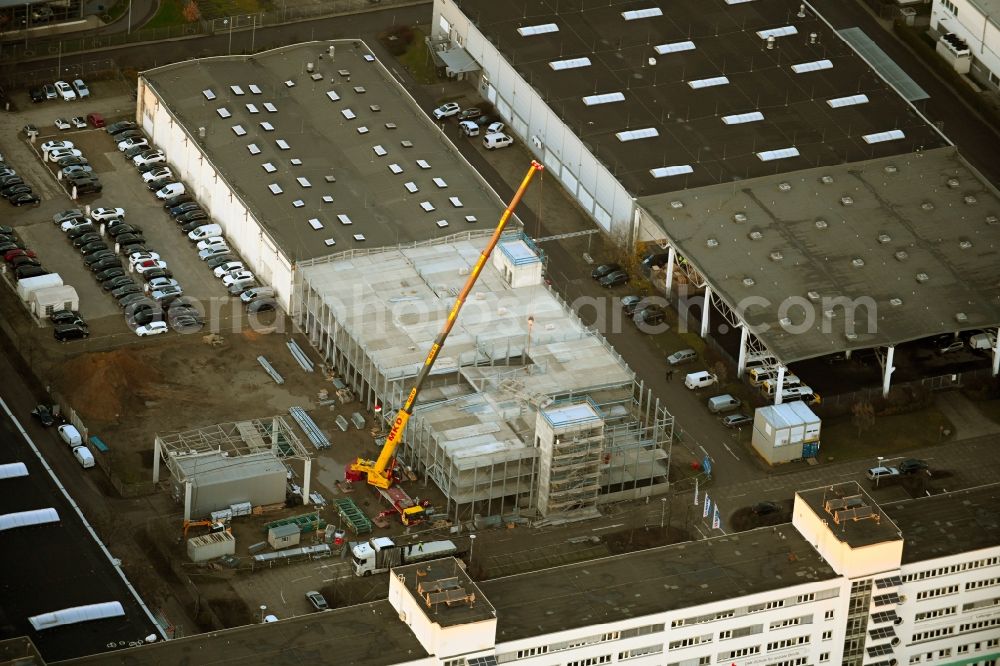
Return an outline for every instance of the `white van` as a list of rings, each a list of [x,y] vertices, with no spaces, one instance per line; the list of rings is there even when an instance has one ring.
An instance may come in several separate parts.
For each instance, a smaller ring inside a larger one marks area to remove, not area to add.
[[[684,384],[687,388],[693,390],[710,386],[717,382],[717,376],[707,371],[698,371],[686,375]]]
[[[764,381],[761,386],[761,390],[767,395],[773,396],[777,389],[778,379],[776,374],[775,376]],[[800,386],[802,382],[798,377],[792,374],[786,374],[783,379],[782,389],[786,390],[790,388]]]
[[[76,427],[70,424],[59,425],[57,430],[61,439],[71,447],[83,446],[82,436]]]
[[[760,386],[766,381],[776,379],[778,374],[775,368],[768,366],[761,367],[750,369],[748,373],[748,377],[751,384],[755,386]]]
[[[813,390],[810,386],[802,385],[789,388],[785,388],[782,392],[782,401],[788,401],[803,400],[807,402],[819,402],[815,399]]]
[[[472,121],[468,120],[464,120],[459,123],[461,130],[466,137],[474,137],[480,135],[480,129],[479,125]]]
[[[73,454],[81,466],[85,469],[91,468],[95,466],[95,460],[93,455],[86,446],[78,446],[73,449]]]
[[[512,145],[513,139],[508,135],[501,133],[492,133],[486,135],[483,140],[484,147],[489,150],[506,147]]]
[[[747,357],[744,368],[748,371],[757,368],[765,369],[772,368],[776,365],[776,359],[770,355],[764,354],[754,354]]]
[[[156,192],[156,197],[162,200],[171,198],[186,193],[186,189],[183,183],[171,183]]]
[[[708,408],[711,413],[716,414],[737,409],[742,405],[741,400],[729,394],[724,394],[709,398],[707,402]]]
[[[991,332],[983,332],[972,335],[969,339],[968,342],[969,347],[974,350],[985,350],[992,349],[996,343],[996,336]]]

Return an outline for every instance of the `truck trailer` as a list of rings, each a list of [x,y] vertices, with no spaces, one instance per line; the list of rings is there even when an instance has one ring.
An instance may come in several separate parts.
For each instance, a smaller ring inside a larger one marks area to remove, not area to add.
[[[378,537],[352,546],[352,556],[355,575],[362,576],[386,572],[392,567],[445,557],[459,553],[458,547],[451,540],[431,541],[404,546],[398,545],[389,537]]]

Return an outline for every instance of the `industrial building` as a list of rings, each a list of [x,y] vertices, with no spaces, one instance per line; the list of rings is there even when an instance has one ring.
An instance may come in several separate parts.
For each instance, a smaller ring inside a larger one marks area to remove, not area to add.
[[[932,0],[930,24],[937,38],[936,50],[941,57],[952,65],[957,72],[968,75],[977,84],[995,92],[1000,92],[1000,2],[996,0]]]
[[[659,494],[667,491],[667,463],[674,419],[634,378],[634,374],[601,336],[588,329],[543,281],[543,255],[527,236],[514,231],[504,236],[482,273],[436,363],[430,384],[424,386],[398,459],[441,488],[456,519],[527,511],[546,516],[593,510],[598,503]],[[468,233],[402,248],[344,252],[299,263],[294,318],[327,362],[338,370],[368,408],[392,415],[404,401],[431,345],[486,240],[487,232]]]
[[[877,347],[883,369],[883,394],[890,392],[895,347],[930,335],[997,328],[1000,320],[991,249],[1000,241],[1000,197],[911,103],[928,97],[859,27],[836,31],[806,3],[797,0],[711,3],[688,0],[632,5],[583,1],[572,9],[534,0],[495,4],[484,0],[435,0],[432,45],[461,68],[451,73],[467,78],[594,221],[627,247],[649,242],[670,256],[664,267],[667,297],[704,299],[700,334],[708,337],[713,316],[740,333],[737,369],[741,376],[748,354],[772,358],[779,375],[775,404],[783,402],[782,380],[788,364],[825,355]],[[993,36],[991,20],[964,20]],[[993,345],[993,374],[1000,372],[1000,345]]]
[[[228,241],[262,283],[273,285],[279,302],[289,311],[296,262],[350,249],[376,248],[447,236],[464,229],[491,226],[505,206],[360,40],[306,42],[249,56],[222,56],[182,61],[143,72],[138,81],[137,121],[152,143],[165,151],[176,174],[221,228]]]
[[[310,654],[337,652],[338,665],[481,666],[514,663],[530,666],[577,666],[622,663],[653,666],[694,666],[700,664],[889,666],[893,664],[952,664],[992,666],[1000,659],[1000,525],[995,508],[1000,499],[1000,485],[877,505],[854,481],[796,493],[792,523],[481,582],[471,581],[458,561],[447,559],[393,568],[387,599],[312,615],[76,660],[75,665],[176,663],[191,654],[211,662],[217,652],[245,664],[298,664]]]

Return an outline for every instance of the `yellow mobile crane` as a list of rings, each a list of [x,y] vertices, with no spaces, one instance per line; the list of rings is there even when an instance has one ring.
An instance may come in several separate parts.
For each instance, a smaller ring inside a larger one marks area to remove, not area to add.
[[[460,311],[486,263],[496,246],[514,210],[517,206],[536,172],[543,170],[543,165],[533,160],[528,171],[501,217],[493,234],[470,273],[428,355],[404,404],[396,415],[378,459],[374,461],[360,458],[347,466],[345,476],[349,481],[356,481],[366,476],[368,484],[380,489],[389,489],[394,481],[393,466],[395,452],[402,438],[403,432],[412,412],[423,383],[429,375],[438,355],[453,327]]]

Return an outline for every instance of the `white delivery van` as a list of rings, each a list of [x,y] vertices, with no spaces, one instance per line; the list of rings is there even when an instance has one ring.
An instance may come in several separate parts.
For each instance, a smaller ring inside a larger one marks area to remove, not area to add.
[[[729,394],[724,394],[709,398],[707,402],[708,408],[711,413],[716,414],[737,409],[741,406],[741,400]]]
[[[83,468],[86,469],[91,468],[95,466],[95,460],[93,455],[86,446],[78,446],[73,449],[73,454]]]
[[[766,395],[773,396],[777,390],[778,378],[776,374],[775,376],[764,381],[761,386],[761,389]],[[801,380],[796,376],[792,374],[786,374],[783,379],[782,389],[783,390],[801,385]]]
[[[689,389],[693,390],[710,386],[717,382],[717,376],[707,371],[698,371],[686,375],[685,380],[685,386]]]
[[[506,147],[512,145],[513,139],[508,135],[501,133],[492,133],[485,136],[483,140],[484,147],[489,150]]]
[[[70,424],[65,424],[58,427],[58,433],[61,439],[71,447],[83,446],[82,436],[76,427]]]
[[[480,127],[475,122],[468,120],[464,120],[459,123],[460,128],[464,135],[471,138],[480,135]]]
[[[970,336],[968,343],[969,347],[974,350],[989,350],[994,348],[996,341],[995,335],[990,332],[983,332]]]
[[[765,381],[777,379],[777,369],[770,367],[757,367],[749,370],[748,377],[751,384],[755,386],[761,386]]]

